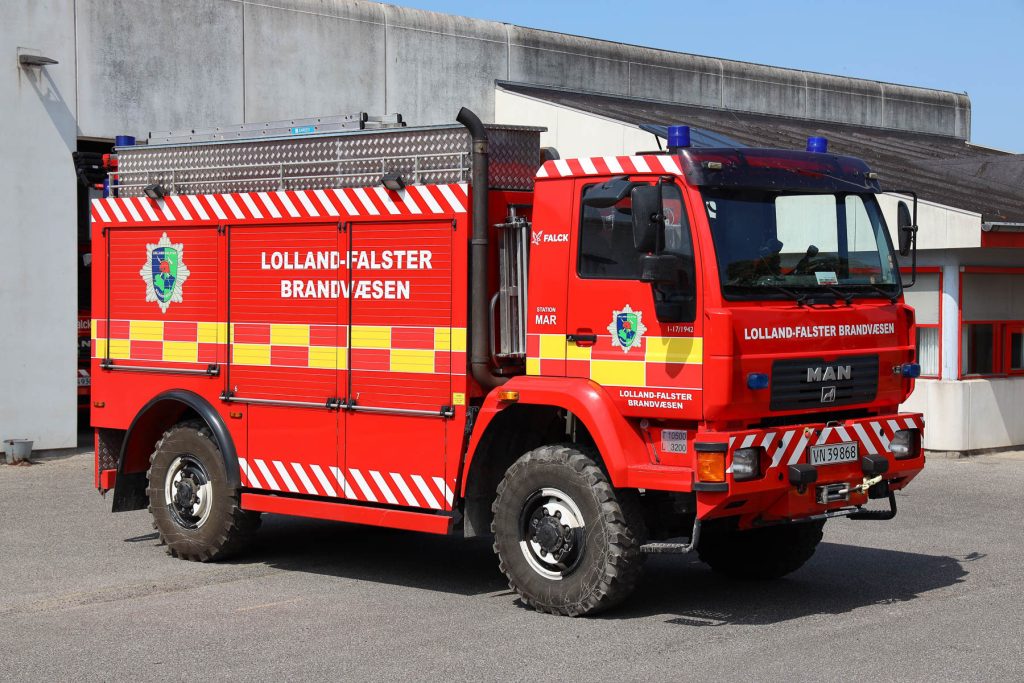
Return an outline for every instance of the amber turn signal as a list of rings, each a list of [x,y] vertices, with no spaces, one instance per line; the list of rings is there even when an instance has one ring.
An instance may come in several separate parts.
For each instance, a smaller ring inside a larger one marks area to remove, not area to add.
[[[719,452],[697,452],[697,480],[703,482],[725,482],[725,453]]]
[[[497,400],[505,402],[515,402],[519,400],[519,392],[512,390],[499,390],[497,393]]]

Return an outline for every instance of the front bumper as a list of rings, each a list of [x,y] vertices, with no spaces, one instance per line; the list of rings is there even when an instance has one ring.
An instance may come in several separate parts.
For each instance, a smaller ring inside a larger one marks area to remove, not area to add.
[[[870,490],[873,498],[888,498],[887,492],[903,488],[923,469],[925,460],[922,447],[912,458],[896,459],[889,447],[896,430],[919,429],[922,444],[924,424],[921,414],[908,413],[816,424],[793,425],[735,432],[697,432],[693,449],[724,453],[726,467],[725,482],[694,482],[698,518],[705,519],[738,516],[741,528],[827,515],[834,516],[845,510],[854,511],[868,503],[869,493],[865,484],[875,479],[864,472],[872,470],[872,463],[864,463],[866,458],[887,461],[887,466],[876,486]],[[811,446],[857,443],[857,461],[811,466],[809,460]],[[761,476],[748,481],[736,481],[732,470],[733,454],[740,448],[761,448]],[[805,473],[801,484],[800,469]]]

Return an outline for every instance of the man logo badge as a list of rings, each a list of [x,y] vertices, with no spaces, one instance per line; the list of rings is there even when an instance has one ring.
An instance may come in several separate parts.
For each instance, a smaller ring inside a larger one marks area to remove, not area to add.
[[[839,381],[850,380],[852,376],[852,367],[849,365],[841,365],[839,366],[831,366],[807,368],[806,379],[807,383],[830,381]]]
[[[820,403],[831,403],[835,402],[836,396],[836,386],[829,386],[827,387],[823,387],[821,391],[821,396]]]

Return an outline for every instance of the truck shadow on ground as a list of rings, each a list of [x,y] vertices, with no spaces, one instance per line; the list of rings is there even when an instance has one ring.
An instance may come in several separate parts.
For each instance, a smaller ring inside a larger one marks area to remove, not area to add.
[[[600,619],[660,618],[683,626],[753,625],[777,623],[818,614],[842,614],[861,607],[910,601],[925,593],[964,581],[968,574],[965,564],[985,557],[975,552],[957,558],[824,542],[806,566],[783,580],[760,582],[736,581],[715,574],[693,556],[652,556],[647,563],[645,575],[636,591],[626,603]],[[489,541],[425,535],[385,529],[269,517],[249,550],[239,563],[263,563],[276,568],[379,583],[383,591],[388,584],[467,596],[481,596],[511,605],[519,603],[499,571]]]

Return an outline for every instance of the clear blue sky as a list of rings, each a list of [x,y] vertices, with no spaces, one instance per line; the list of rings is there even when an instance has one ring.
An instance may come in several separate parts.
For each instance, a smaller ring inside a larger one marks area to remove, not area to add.
[[[903,0],[844,2],[835,0],[705,0],[701,2],[653,0],[644,1],[574,0],[391,0],[394,4],[690,53],[968,93],[972,104],[972,142],[1024,153],[1024,0]]]

